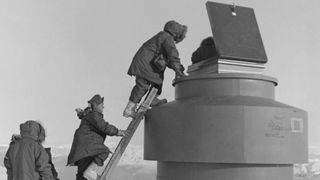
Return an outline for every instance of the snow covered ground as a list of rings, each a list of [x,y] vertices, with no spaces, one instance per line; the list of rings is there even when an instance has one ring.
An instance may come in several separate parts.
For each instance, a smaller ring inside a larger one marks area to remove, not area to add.
[[[143,150],[142,146],[129,145],[119,163],[119,166],[116,168],[111,180],[151,180],[155,179],[156,175],[156,163],[152,161],[147,161],[143,160]],[[309,150],[309,164],[296,164],[294,167],[294,174],[295,180],[320,180],[320,148],[312,147]],[[62,180],[67,179],[74,179],[76,172],[76,167],[66,167],[66,163],[68,154],[71,146],[70,145],[52,146],[53,161],[59,174],[59,176]],[[6,180],[6,170],[3,166],[3,158],[8,147],[5,145],[0,145],[0,180]],[[112,151],[116,148],[116,144],[108,144],[108,145]]]
[[[150,180],[155,179],[156,173],[156,163],[151,161],[143,161],[143,151],[142,146],[129,145],[126,150],[121,159],[118,166],[112,176],[110,180]],[[63,145],[51,147],[53,156],[53,162],[58,172],[60,179],[64,180],[67,179],[75,179],[76,167],[66,166],[68,153],[69,153],[71,145]],[[8,146],[2,145],[0,148],[0,161],[1,159],[0,168],[0,180],[6,180],[6,170],[3,166],[3,159],[7,150]],[[110,144],[106,145],[110,148],[113,152],[117,144]],[[103,169],[101,167],[101,172]]]
[[[295,164],[294,167],[294,177],[299,178],[310,178],[313,180],[313,179],[320,180],[320,147],[309,147],[309,163],[305,164]]]
[[[7,178],[6,173],[6,169],[2,166],[0,166],[0,180],[6,180]]]

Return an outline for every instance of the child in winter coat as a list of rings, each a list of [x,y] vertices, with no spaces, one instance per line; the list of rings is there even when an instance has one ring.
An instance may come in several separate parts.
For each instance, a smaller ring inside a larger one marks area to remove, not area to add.
[[[60,180],[58,177],[58,172],[56,170],[54,165],[52,161],[52,157],[51,148],[45,148],[45,150],[47,153],[49,157],[49,163],[51,166],[51,171],[54,178],[54,180]]]
[[[128,71],[128,75],[136,77],[136,84],[133,88],[130,96],[129,101],[123,113],[123,117],[135,117],[135,112],[136,106],[140,101],[142,97],[146,94],[150,86],[154,87],[158,89],[158,96],[161,94],[165,68],[168,67],[174,70],[176,74],[176,78],[179,78],[185,76],[184,72],[184,68],[180,61],[179,54],[176,48],[175,44],[180,42],[184,39],[187,32],[187,26],[182,25],[174,21],[169,21],[164,25],[164,30],[160,32],[147,41],[143,44],[135,55]],[[167,102],[165,99],[161,100],[156,97],[150,106],[155,106],[160,105]]]
[[[45,131],[42,125],[36,121],[30,120],[20,125],[20,136],[13,136],[7,152],[4,159],[4,164],[7,170],[8,180],[40,180],[38,179],[47,180],[54,180],[49,162],[49,157],[42,144],[45,139]]]
[[[110,150],[104,144],[105,139],[106,135],[113,136],[128,136],[128,131],[120,130],[114,126],[105,121],[103,117],[104,99],[100,95],[96,95],[88,101],[88,107],[84,110],[76,109],[78,117],[82,120],[79,127],[75,132],[71,150],[68,157],[68,165],[74,166],[78,167],[76,178],[76,180],[95,180],[99,177],[97,171],[98,166],[103,166],[104,161],[106,160],[110,152]]]

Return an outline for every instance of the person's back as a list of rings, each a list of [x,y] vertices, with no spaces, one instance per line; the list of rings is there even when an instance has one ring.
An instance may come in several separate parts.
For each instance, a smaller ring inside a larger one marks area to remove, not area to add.
[[[21,138],[13,139],[10,145],[5,157],[4,162],[5,167],[7,168],[8,180],[40,180],[38,179],[47,180],[54,180],[51,171],[51,167],[49,163],[49,159],[48,155],[45,150],[42,146],[39,140],[40,135],[41,131],[40,124],[34,121],[28,121],[25,123],[20,125],[21,134]]]

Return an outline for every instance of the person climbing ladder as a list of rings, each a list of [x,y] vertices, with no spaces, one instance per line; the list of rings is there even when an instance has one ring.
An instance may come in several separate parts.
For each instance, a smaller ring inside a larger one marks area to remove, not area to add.
[[[135,55],[132,61],[128,71],[128,75],[136,77],[136,83],[132,90],[130,95],[128,104],[127,104],[123,113],[123,117],[134,117],[136,114],[135,109],[136,111],[137,104],[141,101],[142,97],[146,94],[150,86],[157,88],[158,90],[157,96],[161,94],[165,68],[168,67],[174,70],[177,78],[185,76],[183,72],[184,68],[180,61],[179,54],[175,44],[181,42],[185,38],[187,31],[187,26],[179,24],[175,21],[169,21],[164,25],[164,30],[160,32],[147,41],[143,44]],[[168,101],[165,99],[158,99],[156,96],[150,106],[157,106],[165,103]]]
[[[104,162],[108,157],[110,152],[109,148],[104,145],[106,135],[113,136],[120,136],[125,137],[129,135],[128,131],[121,130],[110,124],[104,120],[103,116],[104,102],[104,98],[97,94],[91,98],[88,102],[88,107],[84,110],[78,108],[76,111],[78,116],[81,121],[79,128],[75,132],[71,150],[68,157],[68,161],[67,165],[76,166],[78,167],[76,178],[76,180],[95,180],[99,178],[97,172],[98,166],[103,166]]]

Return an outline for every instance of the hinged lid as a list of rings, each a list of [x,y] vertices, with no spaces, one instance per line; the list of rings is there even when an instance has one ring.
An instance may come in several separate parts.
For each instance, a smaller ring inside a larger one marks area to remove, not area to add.
[[[254,12],[252,8],[238,6],[234,5],[224,4],[212,2],[207,2],[206,5],[211,27],[216,48],[220,59],[226,59],[259,63],[267,63],[267,58],[258,26]]]

